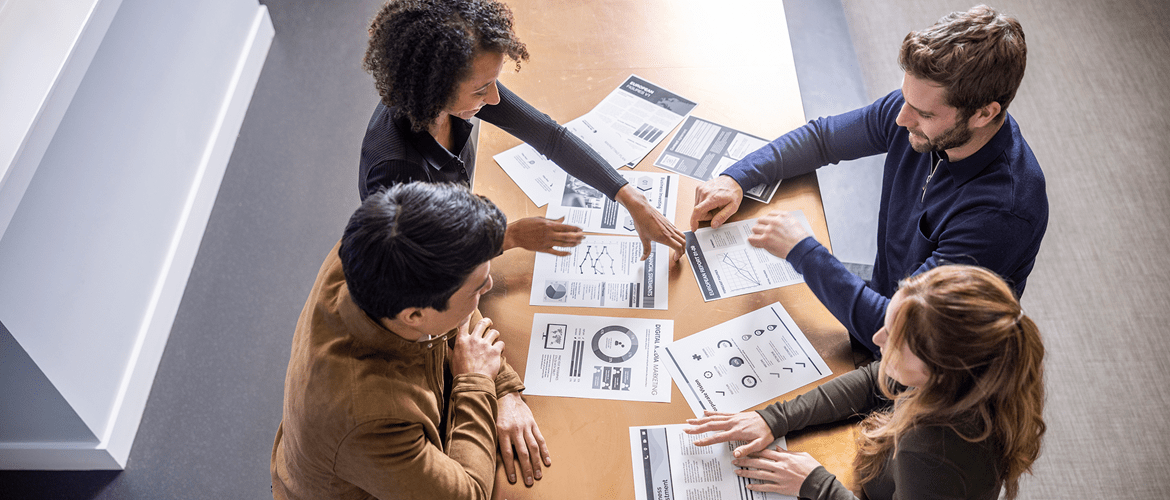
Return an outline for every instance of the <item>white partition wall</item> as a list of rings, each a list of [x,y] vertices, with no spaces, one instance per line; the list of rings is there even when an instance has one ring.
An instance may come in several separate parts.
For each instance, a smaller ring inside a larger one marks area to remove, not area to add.
[[[125,466],[166,341],[234,143],[274,33],[266,8],[251,0],[0,0],[0,93],[19,91],[36,103],[0,97],[0,242],[0,443],[0,469],[119,469]]]

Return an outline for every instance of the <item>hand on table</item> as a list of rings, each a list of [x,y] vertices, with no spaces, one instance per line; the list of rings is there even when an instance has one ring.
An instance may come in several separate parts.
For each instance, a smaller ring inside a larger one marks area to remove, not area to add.
[[[499,338],[499,331],[490,328],[492,321],[487,318],[482,318],[469,333],[469,323],[460,325],[450,360],[451,375],[459,375],[469,373],[479,373],[494,379],[499,372],[504,344]]]
[[[534,477],[537,481],[542,478],[541,463],[546,467],[551,466],[551,457],[545,442],[529,408],[518,393],[513,392],[499,399],[499,407],[497,421],[497,427],[499,439],[499,448],[509,482],[516,483],[516,477],[514,460],[519,463],[522,477],[527,486],[532,486]]]
[[[748,484],[747,488],[754,491],[771,492],[793,496],[797,496],[804,481],[812,471],[821,465],[817,460],[807,453],[799,452],[792,452],[781,449],[767,449],[743,458],[735,458],[732,463],[738,467],[747,467],[734,471],[738,476],[765,481],[764,483]]]
[[[696,188],[695,205],[691,218],[690,225],[692,231],[697,230],[700,221],[711,220],[711,228],[718,228],[738,210],[743,198],[743,191],[739,183],[727,175],[721,175],[703,183]]]
[[[572,247],[578,245],[584,238],[583,231],[578,227],[562,223],[565,217],[555,220],[548,219],[541,217],[531,217],[518,220],[508,225],[506,230],[503,250],[518,247],[533,251],[549,253],[560,256],[566,256],[571,254],[553,247]]]
[[[647,259],[651,251],[651,241],[663,244],[670,248],[672,261],[677,260],[682,254],[685,243],[685,236],[670,221],[651,205],[646,198],[631,185],[627,184],[620,189],[615,199],[625,207],[632,217],[636,229],[642,241],[643,253],[641,260]]]
[[[705,432],[716,431],[713,435],[693,442],[698,446],[705,446],[732,441],[747,441],[747,443],[735,449],[733,453],[735,457],[743,457],[755,452],[763,450],[776,439],[764,419],[756,412],[729,413],[705,411],[702,418],[688,419],[686,423],[692,426],[684,429],[686,434],[700,434]]]
[[[801,240],[812,235],[805,229],[798,219],[784,212],[777,212],[759,218],[757,224],[752,229],[753,235],[748,237],[748,243],[754,247],[763,248],[777,257],[786,258],[788,254]]]

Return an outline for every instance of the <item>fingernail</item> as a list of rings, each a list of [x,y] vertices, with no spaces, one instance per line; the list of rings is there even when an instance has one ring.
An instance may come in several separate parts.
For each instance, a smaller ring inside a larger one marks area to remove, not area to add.
[[[513,474],[509,476],[509,480],[511,483],[515,483],[516,482],[516,478],[515,474]]]
[[[533,483],[533,478],[531,477],[526,477],[526,481],[525,479],[526,485],[531,486]]]
[[[537,470],[534,474],[536,479],[541,479],[542,477],[542,472],[538,471]]]

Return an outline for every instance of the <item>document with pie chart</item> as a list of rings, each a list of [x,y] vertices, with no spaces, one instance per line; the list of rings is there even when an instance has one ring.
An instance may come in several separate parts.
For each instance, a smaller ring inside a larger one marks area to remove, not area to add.
[[[634,401],[670,402],[671,380],[665,368],[662,347],[673,340],[673,320],[547,314],[535,314],[524,380],[525,394]]]
[[[664,346],[670,373],[697,417],[701,417],[704,410],[727,412],[741,412],[833,374],[830,369],[780,303],[770,305]]]
[[[742,295],[804,282],[803,277],[785,260],[772,254],[764,249],[751,246],[747,240],[752,234],[752,227],[756,225],[757,218],[723,224],[717,229],[708,227],[685,233],[687,257],[705,301]],[[788,213],[797,218],[808,232],[813,232],[801,210]]]
[[[558,256],[547,253],[536,253],[529,304],[537,306],[555,306],[667,310],[668,297],[669,249],[653,242],[650,256],[644,261],[640,260],[643,253],[641,240],[636,236],[616,236],[587,234],[578,246],[561,249],[571,253],[567,256]]]

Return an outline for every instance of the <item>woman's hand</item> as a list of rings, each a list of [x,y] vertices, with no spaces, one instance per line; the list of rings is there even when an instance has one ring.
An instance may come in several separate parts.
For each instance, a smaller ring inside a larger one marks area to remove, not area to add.
[[[618,192],[615,200],[626,208],[632,218],[636,229],[642,241],[643,253],[641,260],[648,258],[651,251],[651,241],[663,244],[670,248],[672,259],[677,260],[682,254],[686,239],[684,235],[664,216],[649,203],[647,199],[630,184],[626,184]]]
[[[814,469],[822,465],[808,453],[798,452],[792,452],[781,449],[774,450],[767,449],[745,458],[735,458],[732,463],[738,467],[747,467],[734,471],[738,476],[765,481],[764,483],[748,484],[747,488],[754,491],[771,492],[793,496],[797,496],[804,481]]]
[[[761,416],[756,412],[728,413],[705,411],[702,418],[686,420],[692,427],[685,428],[684,432],[690,434],[700,434],[705,432],[716,431],[716,433],[703,439],[697,440],[692,444],[703,446],[731,441],[748,441],[745,445],[736,448],[733,453],[735,457],[742,457],[764,449],[775,440],[771,430]]]
[[[563,224],[564,217],[554,220],[541,217],[530,217],[515,221],[507,226],[502,250],[518,247],[533,251],[549,253],[560,256],[568,256],[570,252],[558,250],[554,247],[574,247],[583,241],[584,235],[581,229],[573,225]]]

